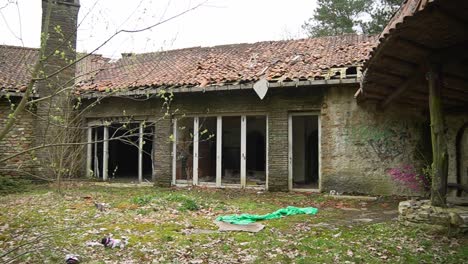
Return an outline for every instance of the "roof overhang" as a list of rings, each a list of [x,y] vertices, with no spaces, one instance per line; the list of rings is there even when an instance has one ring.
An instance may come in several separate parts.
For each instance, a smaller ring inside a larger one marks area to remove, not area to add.
[[[468,111],[468,0],[407,0],[394,17],[381,35],[379,44],[373,51],[370,58],[366,63],[361,86],[355,95],[358,100],[375,100],[382,109],[393,103],[401,103],[426,108],[428,107],[428,93],[426,75],[430,63],[438,63],[442,68],[443,87],[442,94],[442,102],[447,110],[461,111]]]
[[[176,93],[203,92],[228,91],[229,90],[242,90],[253,89],[255,82],[248,82],[250,83],[217,86],[208,86],[204,87],[196,86],[177,86],[155,87],[141,87],[130,89],[105,92],[90,92],[79,95],[85,99],[108,97],[137,96],[151,96],[160,93],[162,90],[169,91]],[[268,88],[286,88],[309,87],[345,85],[350,86],[357,86],[359,83],[359,77],[354,78],[340,79],[314,80],[306,80],[269,82],[268,84]]]

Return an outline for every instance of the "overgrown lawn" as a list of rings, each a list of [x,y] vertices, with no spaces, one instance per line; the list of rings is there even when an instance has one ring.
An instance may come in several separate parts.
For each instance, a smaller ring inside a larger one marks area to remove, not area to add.
[[[437,230],[426,227],[409,227],[399,224],[395,219],[397,202],[387,198],[376,202],[364,202],[356,200],[337,200],[318,194],[273,193],[238,190],[194,189],[164,189],[149,187],[114,187],[85,184],[69,185],[61,194],[48,187],[39,188],[26,193],[8,195],[0,198],[0,257],[0,262],[11,260],[15,263],[63,263],[67,253],[79,254],[82,263],[378,263],[468,263],[468,243],[466,237],[459,235],[451,235],[445,230]],[[320,212],[316,216],[301,215],[261,222],[267,226],[258,233],[228,232],[217,232],[217,226],[212,222],[219,215],[247,213],[264,214],[289,205],[304,207],[318,207]],[[111,234],[116,238],[127,237],[130,243],[123,249],[112,249],[99,246],[87,246],[88,242],[98,242],[105,236]],[[95,207],[94,202],[107,204],[103,213]]]

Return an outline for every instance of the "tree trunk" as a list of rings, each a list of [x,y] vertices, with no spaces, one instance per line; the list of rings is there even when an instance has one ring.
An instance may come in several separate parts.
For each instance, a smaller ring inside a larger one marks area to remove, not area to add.
[[[427,76],[429,87],[429,105],[431,125],[432,153],[433,151],[432,174],[431,199],[431,204],[434,206],[445,206],[446,201],[448,170],[448,157],[447,146],[445,136],[445,124],[442,106],[442,99],[441,92],[443,84],[442,83],[441,68],[440,64],[435,64],[431,63],[429,66],[429,70]]]

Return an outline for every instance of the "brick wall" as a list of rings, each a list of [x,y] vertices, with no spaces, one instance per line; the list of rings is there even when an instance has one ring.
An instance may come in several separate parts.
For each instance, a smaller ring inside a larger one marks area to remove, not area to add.
[[[268,115],[269,140],[269,170],[268,189],[274,191],[286,191],[288,187],[288,114],[292,112],[320,111],[321,129],[321,176],[320,183],[322,191],[335,190],[339,192],[377,194],[412,194],[409,190],[395,183],[388,174],[388,169],[401,167],[408,164],[420,168],[424,165],[420,153],[421,144],[431,144],[422,135],[423,126],[427,125],[427,112],[399,106],[394,106],[382,112],[371,103],[358,105],[353,97],[356,87],[344,86],[340,87],[324,88],[313,87],[309,88],[271,89],[263,100],[259,99],[253,90],[249,90],[197,93],[177,93],[170,109],[181,115],[220,115],[263,114]],[[122,117],[124,109],[127,116],[161,118],[165,111],[161,111],[161,100],[134,101],[122,98],[106,99],[86,114],[90,120],[108,117]],[[159,121],[156,125],[155,159],[156,163],[156,183],[167,186],[171,179],[172,147],[166,140],[172,132],[169,120]],[[449,138],[449,145],[454,143],[454,139]],[[457,127],[449,122],[450,129]],[[459,124],[459,118],[455,118]]]
[[[72,124],[71,121],[73,117],[72,110],[73,98],[70,90],[56,94],[57,92],[74,86],[75,69],[75,65],[62,69],[76,59],[76,31],[79,7],[79,1],[52,1],[50,5],[48,1],[42,0],[42,33],[48,28],[48,36],[42,44],[45,45],[45,55],[48,56],[44,63],[43,68],[44,76],[50,77],[45,80],[37,83],[37,91],[40,97],[53,96],[38,103],[36,113],[38,117],[35,122],[35,136],[34,145],[38,146],[43,144],[60,143],[68,143],[68,139],[73,142],[72,136],[62,136],[66,133],[80,133],[76,131],[70,132],[64,128],[67,126],[78,126],[78,124]],[[57,162],[58,153],[63,150],[56,148],[44,148],[37,151],[37,157],[44,164],[52,164]],[[53,176],[53,169],[43,165],[37,173],[43,174],[47,177]],[[46,23],[47,9],[51,9],[49,24]],[[58,72],[58,74],[50,76]]]
[[[236,115],[249,114],[268,115],[269,139],[269,170],[268,189],[275,191],[286,191],[288,187],[288,113],[292,111],[316,111],[320,110],[323,93],[323,89],[316,87],[304,89],[300,88],[294,89],[294,94],[289,90],[271,89],[263,100],[260,100],[253,90],[238,90],[219,92],[195,93],[177,93],[171,107],[170,112],[175,112],[179,115]],[[156,183],[162,185],[170,183],[172,175],[172,144],[167,142],[172,132],[172,127],[168,118],[162,119],[165,111],[161,109],[161,100],[157,99],[137,102],[121,98],[106,99],[86,114],[89,119],[123,116],[123,109],[127,116],[142,117],[151,117],[158,120],[156,124],[155,165]]]
[[[22,113],[19,117],[13,128],[4,140],[0,142],[0,159],[13,155],[30,148],[34,137],[33,116],[29,113]],[[29,153],[18,156],[0,164],[0,175],[19,176],[28,176],[32,173],[33,163],[29,154]],[[0,99],[0,130],[3,129],[8,119],[8,115],[11,113],[10,104],[6,99]]]

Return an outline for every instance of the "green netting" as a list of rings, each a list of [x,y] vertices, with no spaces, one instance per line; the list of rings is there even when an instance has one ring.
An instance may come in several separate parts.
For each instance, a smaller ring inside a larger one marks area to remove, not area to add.
[[[233,224],[247,224],[262,220],[267,220],[280,218],[286,216],[301,214],[305,214],[314,215],[318,212],[318,209],[311,207],[301,208],[290,206],[280,209],[272,213],[261,215],[246,214],[236,215],[219,216],[216,220],[225,222]]]

